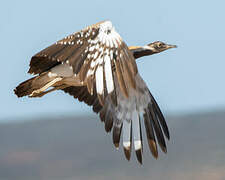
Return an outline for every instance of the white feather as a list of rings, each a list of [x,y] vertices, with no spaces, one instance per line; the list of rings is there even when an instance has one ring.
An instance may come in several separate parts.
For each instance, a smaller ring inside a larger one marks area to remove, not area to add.
[[[133,111],[132,118],[132,130],[134,142],[134,146],[135,150],[137,150],[141,149],[141,144],[140,129],[139,116],[137,111],[135,111],[137,110]]]
[[[105,44],[106,42],[107,35],[103,34],[102,38],[103,36],[102,40],[102,43]]]
[[[99,44],[97,42],[96,47],[97,51],[99,48]]]
[[[110,38],[107,38],[106,41],[106,47],[110,47],[109,46],[110,42],[109,44]]]
[[[92,68],[94,68],[96,64],[96,60],[92,60],[90,66]]]
[[[131,121],[124,120],[123,123],[123,132],[122,130],[123,134],[123,145],[126,149],[130,148],[131,142],[130,143],[131,139],[131,136],[130,138],[131,132]]]
[[[87,77],[88,77],[93,74],[93,70],[89,69],[87,73]]]
[[[115,39],[113,38],[111,39],[113,43],[115,48],[118,48],[118,45]]]
[[[140,140],[136,140],[135,142],[134,140],[134,144],[135,150],[137,150],[141,149],[141,145],[142,147],[141,142]]]
[[[97,50],[94,55],[94,59],[96,59],[99,53]]]
[[[91,52],[95,49],[95,45],[92,45],[89,49],[90,53]]]
[[[111,37],[110,42],[110,47],[113,48],[113,42]]]
[[[99,67],[98,65],[95,76],[96,80],[96,89],[98,94],[103,94],[103,88],[104,90],[103,83],[103,67],[100,65]]]
[[[109,56],[105,56],[104,60],[105,64],[104,69],[105,67],[105,74],[106,82],[107,92],[110,93],[114,90],[114,84],[112,74],[111,59],[110,60]]]
[[[101,54],[96,60],[96,66],[98,64],[102,64],[103,62],[103,57],[101,57]]]
[[[110,50],[110,59],[113,60],[113,50]]]

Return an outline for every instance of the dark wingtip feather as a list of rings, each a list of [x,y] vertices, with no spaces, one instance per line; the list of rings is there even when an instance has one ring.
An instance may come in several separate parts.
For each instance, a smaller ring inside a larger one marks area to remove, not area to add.
[[[136,154],[138,162],[141,164],[142,164],[142,150],[140,149],[138,150],[136,150]]]
[[[164,153],[167,153],[167,147],[162,145],[160,145],[161,148]]]
[[[119,125],[115,125],[113,128],[113,142],[116,148],[120,147],[119,146],[121,132],[122,124],[117,124]]]
[[[114,141],[114,145],[116,148],[117,150],[119,147],[119,143],[115,142]]]
[[[164,117],[161,111],[156,102],[153,102],[153,106],[154,110],[156,113],[159,120],[161,126],[163,130],[164,134],[169,141],[170,137],[170,136],[168,127]]]
[[[93,105],[93,110],[96,114],[97,113],[102,109],[102,107],[99,102],[97,98],[96,99]]]
[[[131,156],[131,148],[125,148],[124,146],[124,153],[127,160],[129,161]]]
[[[151,152],[153,156],[153,157],[157,159],[158,157],[158,152],[156,142],[152,140],[148,140],[149,147]]]
[[[158,142],[158,143],[160,146],[163,152],[166,152],[166,145],[162,130],[161,129],[160,125],[158,121],[158,119],[151,104],[149,104],[149,110],[152,122],[155,132]]]
[[[105,122],[105,112],[101,111],[100,114],[100,118],[102,122]]]
[[[146,133],[148,141],[149,148],[154,158],[155,156],[156,160],[158,157],[158,153],[157,146],[155,138],[155,136],[152,125],[152,120],[148,110],[146,109],[145,108],[145,112],[143,116],[144,117],[144,121],[146,130]]]
[[[113,124],[113,119],[110,113],[108,111],[105,116],[105,130],[106,132],[110,132],[112,128]]]
[[[153,106],[155,113],[156,111],[157,116],[162,127],[164,133],[167,139],[170,140],[170,136],[169,129],[166,122],[162,112],[161,111],[155,99],[150,92],[149,90],[149,93],[152,100],[153,105],[152,108]]]
[[[99,100],[99,104],[102,106],[104,106],[104,96],[103,95],[97,94],[98,100]]]

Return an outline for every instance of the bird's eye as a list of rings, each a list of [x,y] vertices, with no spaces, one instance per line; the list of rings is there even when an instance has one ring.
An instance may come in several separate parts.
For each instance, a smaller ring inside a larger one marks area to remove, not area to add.
[[[161,47],[164,45],[163,43],[159,43],[158,46]]]
[[[106,32],[107,34],[111,33],[111,30],[107,30]]]

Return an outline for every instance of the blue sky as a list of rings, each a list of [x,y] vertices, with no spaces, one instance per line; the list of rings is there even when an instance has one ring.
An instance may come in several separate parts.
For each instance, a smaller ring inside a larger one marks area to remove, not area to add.
[[[224,9],[225,5],[225,1],[207,1],[199,0],[181,1],[177,0],[165,1],[160,0],[154,1],[123,1],[115,0],[106,2],[102,0],[90,1],[43,1],[45,0],[31,1],[22,0],[20,1],[5,1],[1,3],[0,12],[0,30],[1,38],[0,49],[1,69],[0,73],[1,77],[1,98],[0,120],[14,118],[29,117],[57,113],[59,114],[70,113],[78,114],[83,113],[91,113],[91,108],[82,103],[79,103],[71,97],[61,92],[56,92],[39,99],[24,98],[18,99],[13,93],[13,89],[22,81],[31,77],[27,72],[31,56],[58,40],[71,33],[78,31],[88,25],[107,19],[112,21],[116,29],[121,35],[128,45],[144,45],[153,41],[159,40],[178,45],[178,48],[169,50],[160,54],[143,58],[138,61],[139,71],[164,112],[170,114],[183,113],[221,109],[225,109],[225,88],[224,77],[225,57],[224,53],[225,49],[225,25],[224,21],[225,13]]]

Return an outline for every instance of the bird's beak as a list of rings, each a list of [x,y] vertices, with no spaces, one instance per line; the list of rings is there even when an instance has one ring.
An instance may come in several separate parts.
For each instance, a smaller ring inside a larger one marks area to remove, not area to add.
[[[167,44],[166,47],[166,49],[175,48],[177,48],[177,45],[173,45]]]

